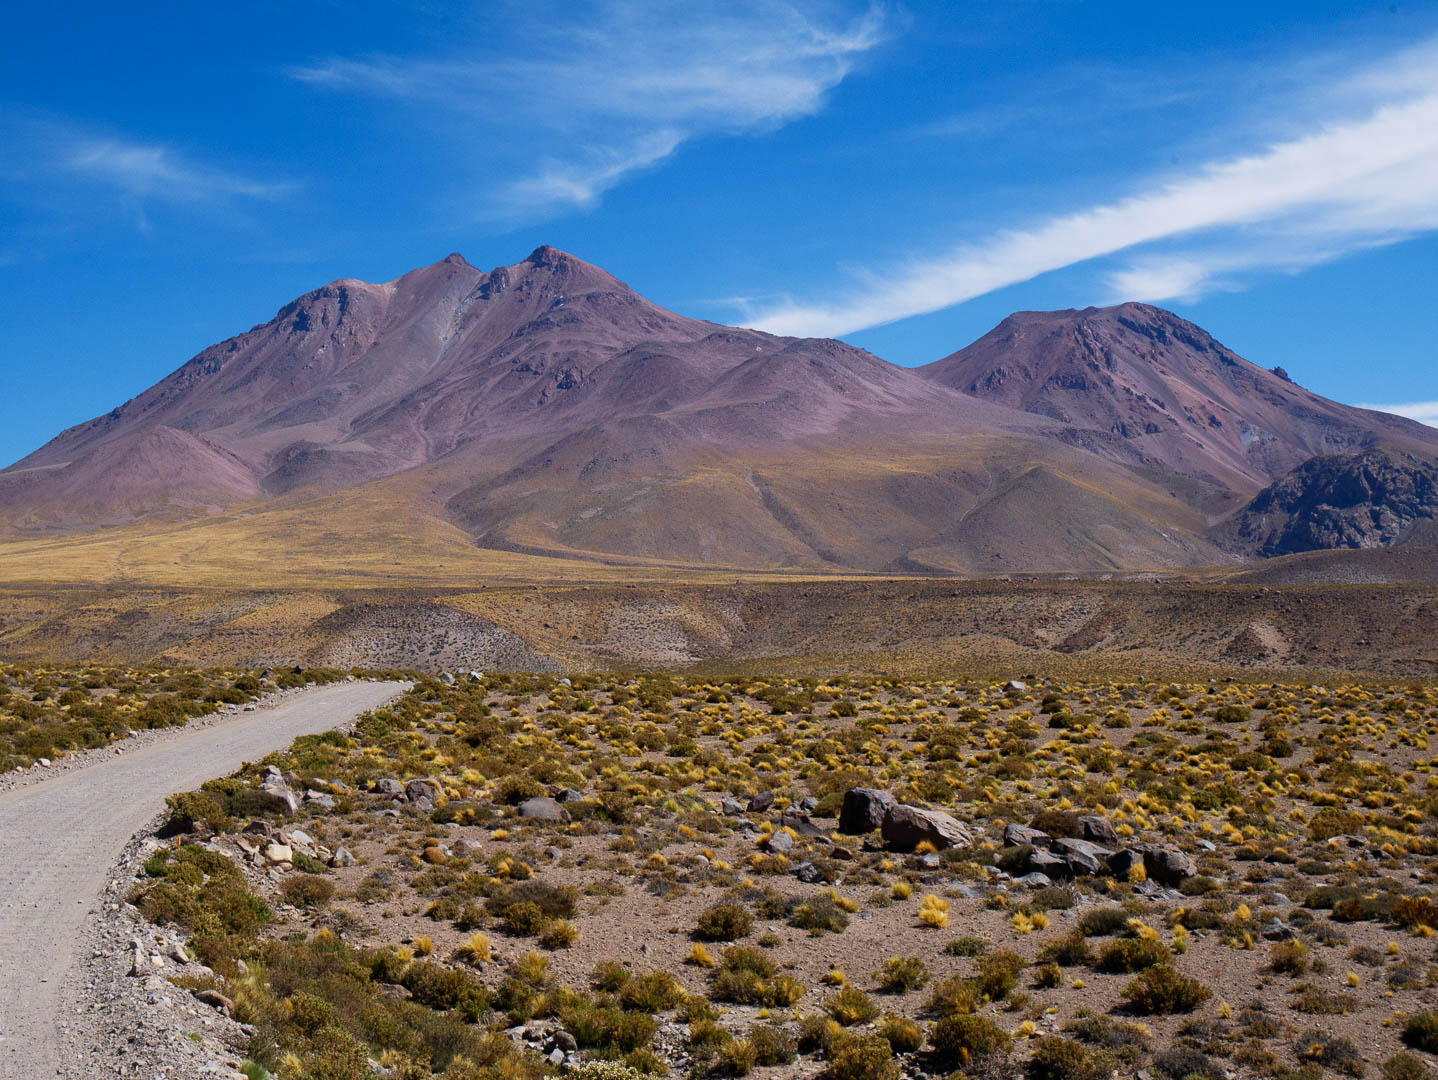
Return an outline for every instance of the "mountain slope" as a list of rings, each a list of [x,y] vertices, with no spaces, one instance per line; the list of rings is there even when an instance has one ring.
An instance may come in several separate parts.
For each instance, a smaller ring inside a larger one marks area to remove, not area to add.
[[[1064,438],[1115,459],[1204,481],[1218,494],[1256,491],[1314,455],[1350,452],[1381,443],[1438,449],[1438,432],[1403,419],[1338,404],[1295,385],[1281,370],[1267,371],[1239,357],[1200,328],[1165,310],[1130,302],[1112,308],[1015,313],[973,344],[918,370],[925,377],[958,391],[1055,419],[1064,427]]]
[[[1369,548],[1409,543],[1431,546],[1438,537],[1438,462],[1371,449],[1358,454],[1314,457],[1262,492],[1223,526],[1222,534],[1236,547],[1267,557],[1317,550]]]
[[[1208,533],[1213,520],[1321,448],[1438,449],[1438,432],[1326,401],[1240,359],[1188,322],[1141,304],[1085,312],[1019,313],[970,348],[923,369],[904,369],[839,341],[780,337],[686,318],[658,307],[600,268],[546,246],[519,262],[481,272],[457,254],[386,283],[339,280],[287,304],[269,321],[207,350],[128,403],[60,435],[0,475],[0,527],[35,557],[37,537],[128,524],[92,542],[62,545],[68,562],[151,579],[144,560],[166,558],[164,573],[211,573],[245,545],[246,568],[271,562],[405,576],[483,574],[486,567],[571,565],[966,574],[1156,568],[1231,560]]]

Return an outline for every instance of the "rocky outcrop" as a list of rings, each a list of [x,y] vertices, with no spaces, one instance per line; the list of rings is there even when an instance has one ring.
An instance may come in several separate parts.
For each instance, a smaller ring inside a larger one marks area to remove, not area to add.
[[[1314,550],[1372,548],[1401,543],[1416,524],[1438,520],[1438,463],[1423,458],[1374,449],[1355,454],[1314,457],[1263,491],[1223,527],[1222,536],[1229,545],[1244,552],[1269,557]]]

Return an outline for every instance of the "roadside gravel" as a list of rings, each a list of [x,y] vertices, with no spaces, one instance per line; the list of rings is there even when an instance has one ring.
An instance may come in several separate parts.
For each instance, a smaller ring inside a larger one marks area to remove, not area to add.
[[[162,812],[164,796],[228,773],[302,735],[341,727],[398,696],[407,684],[354,681],[288,692],[247,709],[235,709],[183,727],[142,733],[113,747],[61,759],[38,777],[35,770],[9,778],[8,790],[0,790],[0,1078],[127,1076],[172,1077],[228,1074],[233,1067],[215,1059],[212,1047],[228,1023],[164,981],[165,968],[147,961],[136,976],[129,975],[134,937],[155,932],[132,922],[122,897],[145,850],[134,838]],[[144,956],[163,955],[166,942],[141,940]]]

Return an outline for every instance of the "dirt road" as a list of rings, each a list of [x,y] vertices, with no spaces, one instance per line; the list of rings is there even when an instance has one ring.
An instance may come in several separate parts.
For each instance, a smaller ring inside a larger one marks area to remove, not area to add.
[[[55,1076],[59,1068],[56,1023],[62,1006],[61,989],[88,914],[97,907],[108,871],[119,858],[128,840],[162,811],[164,796],[228,773],[303,735],[329,730],[391,700],[406,687],[400,683],[348,682],[308,690],[210,727],[176,729],[157,741],[48,780],[0,794],[0,1077],[28,1080]]]

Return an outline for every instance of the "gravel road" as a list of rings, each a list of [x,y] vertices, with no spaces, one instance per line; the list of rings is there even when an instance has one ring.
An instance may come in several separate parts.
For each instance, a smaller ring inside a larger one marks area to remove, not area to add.
[[[223,775],[288,744],[297,736],[330,730],[392,700],[407,687],[404,683],[347,682],[300,691],[214,726],[175,729],[143,745],[49,779],[0,794],[0,1077],[28,1080],[56,1076],[60,1069],[56,1030],[62,1007],[61,987],[77,956],[87,918],[98,908],[107,876],[131,837],[161,813],[165,796]]]

